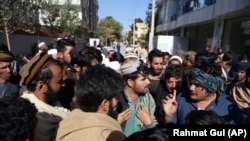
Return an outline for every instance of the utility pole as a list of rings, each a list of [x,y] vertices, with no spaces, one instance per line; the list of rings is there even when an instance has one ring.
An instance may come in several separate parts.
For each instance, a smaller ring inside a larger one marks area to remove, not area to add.
[[[133,27],[133,49],[135,45],[135,25],[136,23],[134,18]]]
[[[148,52],[150,52],[153,48],[153,44],[154,32],[154,28],[155,14],[155,0],[152,0],[152,9],[151,13],[152,11],[151,15],[152,13],[151,20],[151,26],[149,36],[149,47]]]

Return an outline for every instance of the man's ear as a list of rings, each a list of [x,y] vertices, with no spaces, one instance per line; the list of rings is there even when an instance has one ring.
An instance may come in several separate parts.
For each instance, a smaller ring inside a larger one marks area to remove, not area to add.
[[[127,85],[130,87],[132,87],[134,85],[134,81],[132,79],[128,79],[127,81]]]
[[[81,67],[77,64],[75,64],[74,63],[73,68],[76,72],[80,72],[81,71]]]
[[[107,114],[109,111],[109,107],[110,101],[109,101],[106,99],[104,99],[99,106],[97,112]]]
[[[150,66],[151,62],[149,61],[146,63],[148,65],[146,66]]]
[[[42,93],[46,93],[47,89],[47,84],[46,84],[42,81],[38,81],[36,86],[36,90],[41,92]]]
[[[64,55],[63,54],[62,52],[58,52],[57,55],[58,58],[60,58]]]

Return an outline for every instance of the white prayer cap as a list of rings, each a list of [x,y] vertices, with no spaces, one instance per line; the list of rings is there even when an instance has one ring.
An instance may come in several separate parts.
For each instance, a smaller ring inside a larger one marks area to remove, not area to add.
[[[43,42],[40,42],[38,45],[38,48],[40,48],[47,43]]]
[[[124,57],[125,59],[129,58],[133,58],[138,59],[138,56],[134,53],[127,53],[127,55],[126,53]]]
[[[57,49],[51,49],[49,50],[48,51],[48,55],[57,54]]]
[[[134,51],[133,48],[129,47],[127,47],[126,50],[127,52],[132,51]]]
[[[108,52],[111,51],[115,51],[111,46],[109,49],[108,47]]]
[[[121,68],[121,66],[119,62],[117,61],[112,61],[108,63],[107,62],[106,66],[112,68],[113,70],[117,70]]]
[[[183,61],[182,58],[176,55],[174,55],[169,59],[169,63],[171,60],[177,60],[182,64]]]

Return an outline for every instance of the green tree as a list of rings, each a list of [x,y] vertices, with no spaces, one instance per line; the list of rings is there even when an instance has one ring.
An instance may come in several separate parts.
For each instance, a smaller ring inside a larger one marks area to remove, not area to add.
[[[76,35],[77,31],[82,27],[81,24],[81,20],[78,13],[81,9],[80,5],[76,5],[72,4],[72,0],[66,0],[63,6],[63,10],[60,19],[60,28],[61,32],[68,32],[72,34],[70,35]]]
[[[100,38],[105,41],[106,45],[108,44],[108,40],[109,41],[119,40],[121,37],[121,33],[123,29],[123,27],[120,22],[116,21],[113,17],[109,16],[105,18],[100,20],[99,24],[98,25],[97,33]]]
[[[145,34],[141,35],[141,36],[138,40],[139,43],[145,43],[146,39],[147,40],[146,36],[147,38],[146,34]]]
[[[41,21],[42,19],[42,25],[43,25],[41,29],[43,32],[50,33],[50,34],[55,36],[59,33],[60,19],[59,21],[60,13],[60,6],[58,5],[59,1],[57,0],[48,0],[41,3],[41,7],[42,7],[40,11],[41,11],[40,16]]]
[[[9,50],[11,50],[10,44],[9,35],[16,31],[21,30],[27,32],[34,33],[35,31],[35,23],[38,22],[38,8],[39,10],[38,4],[43,1],[41,0],[1,0],[0,9],[0,32],[4,33],[6,37],[7,47],[8,45]]]
[[[69,35],[80,36],[81,36],[83,29],[81,25],[81,20],[78,13],[81,9],[80,5],[76,5],[72,4],[71,0],[65,0],[63,4],[61,5],[60,5],[58,0],[48,0],[42,3],[41,18],[44,24],[43,29],[43,31],[46,31],[55,36],[57,36],[58,33],[65,33]]]

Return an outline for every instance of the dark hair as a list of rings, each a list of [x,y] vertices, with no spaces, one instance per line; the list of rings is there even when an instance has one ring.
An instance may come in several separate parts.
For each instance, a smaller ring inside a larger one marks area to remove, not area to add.
[[[97,111],[99,106],[103,100],[108,99],[106,100],[110,100],[115,97],[116,97],[122,92],[124,88],[124,84],[120,75],[112,69],[103,65],[97,65],[93,67],[92,67],[86,71],[86,74],[81,76],[77,84],[77,101],[80,108],[81,109],[86,112],[95,112]]]
[[[238,57],[238,61],[244,60],[248,60],[249,62],[249,59],[247,55],[245,54],[243,54]]]
[[[223,118],[213,111],[209,110],[210,111],[200,110],[194,110],[190,112],[185,118],[185,124],[194,125],[210,125],[225,124],[225,120]]]
[[[174,65],[167,66],[165,70],[165,74],[164,72],[165,78],[164,76],[165,80],[170,78],[173,77],[181,77],[179,78],[183,77],[183,69],[182,65],[172,64]]]
[[[226,52],[223,54],[222,61],[229,61],[233,59],[232,53],[230,52]]]
[[[38,110],[36,108],[31,102],[21,97],[4,97],[0,99],[0,120],[1,124],[0,129],[0,139],[6,141],[24,141],[28,139],[32,140],[34,137],[34,131],[37,125],[37,121],[36,114]]]
[[[153,50],[149,52],[148,56],[148,60],[151,62],[152,62],[154,57],[162,57],[164,60],[164,56],[165,56],[163,52],[162,52],[158,49],[153,49]]]
[[[170,56],[172,55],[170,53],[166,51],[167,52],[163,52],[165,57],[167,55]]]
[[[199,51],[195,57],[195,62],[199,62],[205,60],[212,63],[218,58],[218,55],[215,53],[214,52],[200,51],[200,53]]]
[[[195,65],[194,63],[193,67],[196,67],[200,69],[204,72],[212,75],[216,77],[216,76],[221,77],[222,72],[221,68],[218,64],[213,61],[212,61],[208,58],[210,57],[202,56],[203,55],[199,56],[197,61],[195,61]]]
[[[48,67],[52,64],[54,64],[61,67],[63,70],[63,66],[59,61],[52,58],[49,58],[43,65],[36,74],[28,85],[27,84],[27,89],[30,91],[35,91],[36,86],[38,81],[42,81],[48,84],[49,83],[51,78],[52,78],[52,72]]]
[[[114,55],[113,53],[110,59],[110,63],[112,61],[118,61],[119,63],[123,63],[125,60],[123,55],[119,52],[115,52]]]
[[[206,73],[212,75],[214,77],[222,78],[221,77],[222,73],[222,69],[221,68],[217,63],[213,62],[212,62],[206,58],[200,58],[198,61],[197,60],[193,66],[193,68],[198,68],[202,73]],[[188,75],[188,77],[187,77],[189,82],[193,82],[197,83],[195,84],[200,86],[210,93],[212,93],[214,92],[210,90],[206,87],[201,85],[201,83],[195,79],[192,75]],[[220,82],[216,83],[218,90],[224,89],[223,82],[219,83]],[[208,81],[207,79],[206,81]]]
[[[64,52],[66,50],[65,46],[70,46],[74,47],[76,45],[75,42],[69,39],[61,39],[57,41],[57,51],[60,52]]]
[[[169,141],[169,135],[168,137],[169,131],[167,127],[155,127],[153,128],[146,129],[138,132],[136,132],[127,137],[124,141]]]
[[[124,75],[123,74],[123,79],[126,85],[128,79],[135,80],[139,77],[139,73],[140,74],[143,76],[148,76],[149,74],[149,68],[143,64],[139,63],[141,64],[137,67],[137,71],[135,71],[135,72]]]
[[[91,61],[94,59],[97,59],[99,63],[101,63],[103,59],[101,55],[101,51],[95,48],[96,47],[90,47],[86,46],[79,50],[80,51],[75,52],[74,49],[70,51],[73,51],[71,52],[70,53],[71,59],[70,64],[71,66],[75,64],[80,65],[78,66],[82,67],[86,66],[88,69],[91,65]]]

